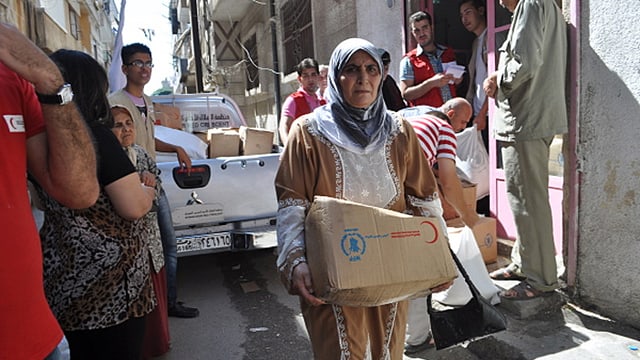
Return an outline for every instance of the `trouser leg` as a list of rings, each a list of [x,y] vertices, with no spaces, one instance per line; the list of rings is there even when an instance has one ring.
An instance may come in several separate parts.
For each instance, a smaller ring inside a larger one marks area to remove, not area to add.
[[[508,198],[516,226],[517,236],[512,261],[521,263],[522,273],[527,277],[527,281],[538,290],[549,291],[558,288],[551,208],[549,204],[548,185],[548,166],[549,146],[553,137],[541,139],[504,143],[502,151]]]
[[[406,338],[405,342],[409,345],[419,345],[425,342],[431,329],[430,328],[430,321],[427,310],[426,296],[409,300],[408,314],[406,334]]]
[[[170,208],[166,194],[163,189],[160,192],[158,199],[158,222],[163,248],[163,253],[164,257],[167,282],[167,291],[168,307],[170,308],[177,303],[177,252],[176,237],[173,225]]]

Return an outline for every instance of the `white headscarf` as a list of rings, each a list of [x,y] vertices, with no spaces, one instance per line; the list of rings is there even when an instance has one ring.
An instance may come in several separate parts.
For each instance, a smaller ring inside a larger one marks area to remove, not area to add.
[[[325,94],[328,104],[315,109],[314,116],[318,123],[318,130],[336,145],[360,152],[367,152],[384,143],[390,133],[393,126],[393,120],[386,108],[382,95],[382,84],[383,76],[380,77],[375,101],[366,109],[352,107],[345,101],[339,81],[340,75],[345,66],[353,54],[358,51],[364,51],[376,61],[382,75],[383,66],[378,49],[368,41],[358,38],[350,38],[342,42],[334,49],[329,63],[328,84]]]

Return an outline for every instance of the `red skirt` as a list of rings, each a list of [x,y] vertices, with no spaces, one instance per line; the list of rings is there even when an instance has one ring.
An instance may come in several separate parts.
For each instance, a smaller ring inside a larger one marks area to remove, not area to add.
[[[155,293],[157,300],[157,306],[146,317],[146,328],[142,351],[142,359],[149,359],[153,357],[157,357],[164,354],[170,350],[170,342],[167,298],[166,277],[165,266],[157,274],[151,269],[151,276]]]

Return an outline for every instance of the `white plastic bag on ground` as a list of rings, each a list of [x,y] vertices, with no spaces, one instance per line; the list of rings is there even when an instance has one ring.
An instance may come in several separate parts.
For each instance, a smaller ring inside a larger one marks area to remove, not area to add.
[[[159,125],[155,125],[155,137],[160,140],[167,143],[180,146],[182,147],[192,160],[201,159],[207,159],[207,144],[195,135],[181,130],[174,129]],[[168,157],[171,159],[166,161],[177,161],[176,153],[170,153]],[[156,162],[162,162],[159,155]]]
[[[477,130],[477,125],[473,124],[475,126],[467,128],[461,132],[456,134],[457,142],[457,146],[456,167],[462,174],[461,178],[477,184],[476,193],[476,197],[478,200],[483,198],[489,194],[489,183],[490,179],[489,166],[489,156],[485,148],[482,140],[480,131]]]
[[[450,247],[456,255],[464,267],[470,278],[482,296],[493,304],[501,302],[498,295],[499,290],[490,278],[480,251],[478,247],[472,231],[469,227],[465,226],[458,231],[448,230]],[[458,306],[465,305],[471,298],[471,293],[462,275],[458,271],[458,276],[451,287],[445,291],[433,294],[431,298],[443,304],[453,306]]]

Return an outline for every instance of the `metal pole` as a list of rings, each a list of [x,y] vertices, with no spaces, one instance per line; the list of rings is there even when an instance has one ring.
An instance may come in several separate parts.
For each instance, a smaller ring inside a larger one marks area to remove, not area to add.
[[[203,91],[202,57],[200,40],[199,31],[199,25],[197,13],[198,0],[190,0],[191,23],[191,27],[192,43],[196,75],[196,93],[199,93]]]
[[[281,114],[281,105],[280,82],[280,75],[278,55],[277,36],[276,32],[277,28],[276,22],[275,7],[275,0],[269,0],[270,12],[270,23],[272,43],[272,56],[273,60],[274,80],[274,91],[276,114],[277,118],[276,120],[279,126]]]

